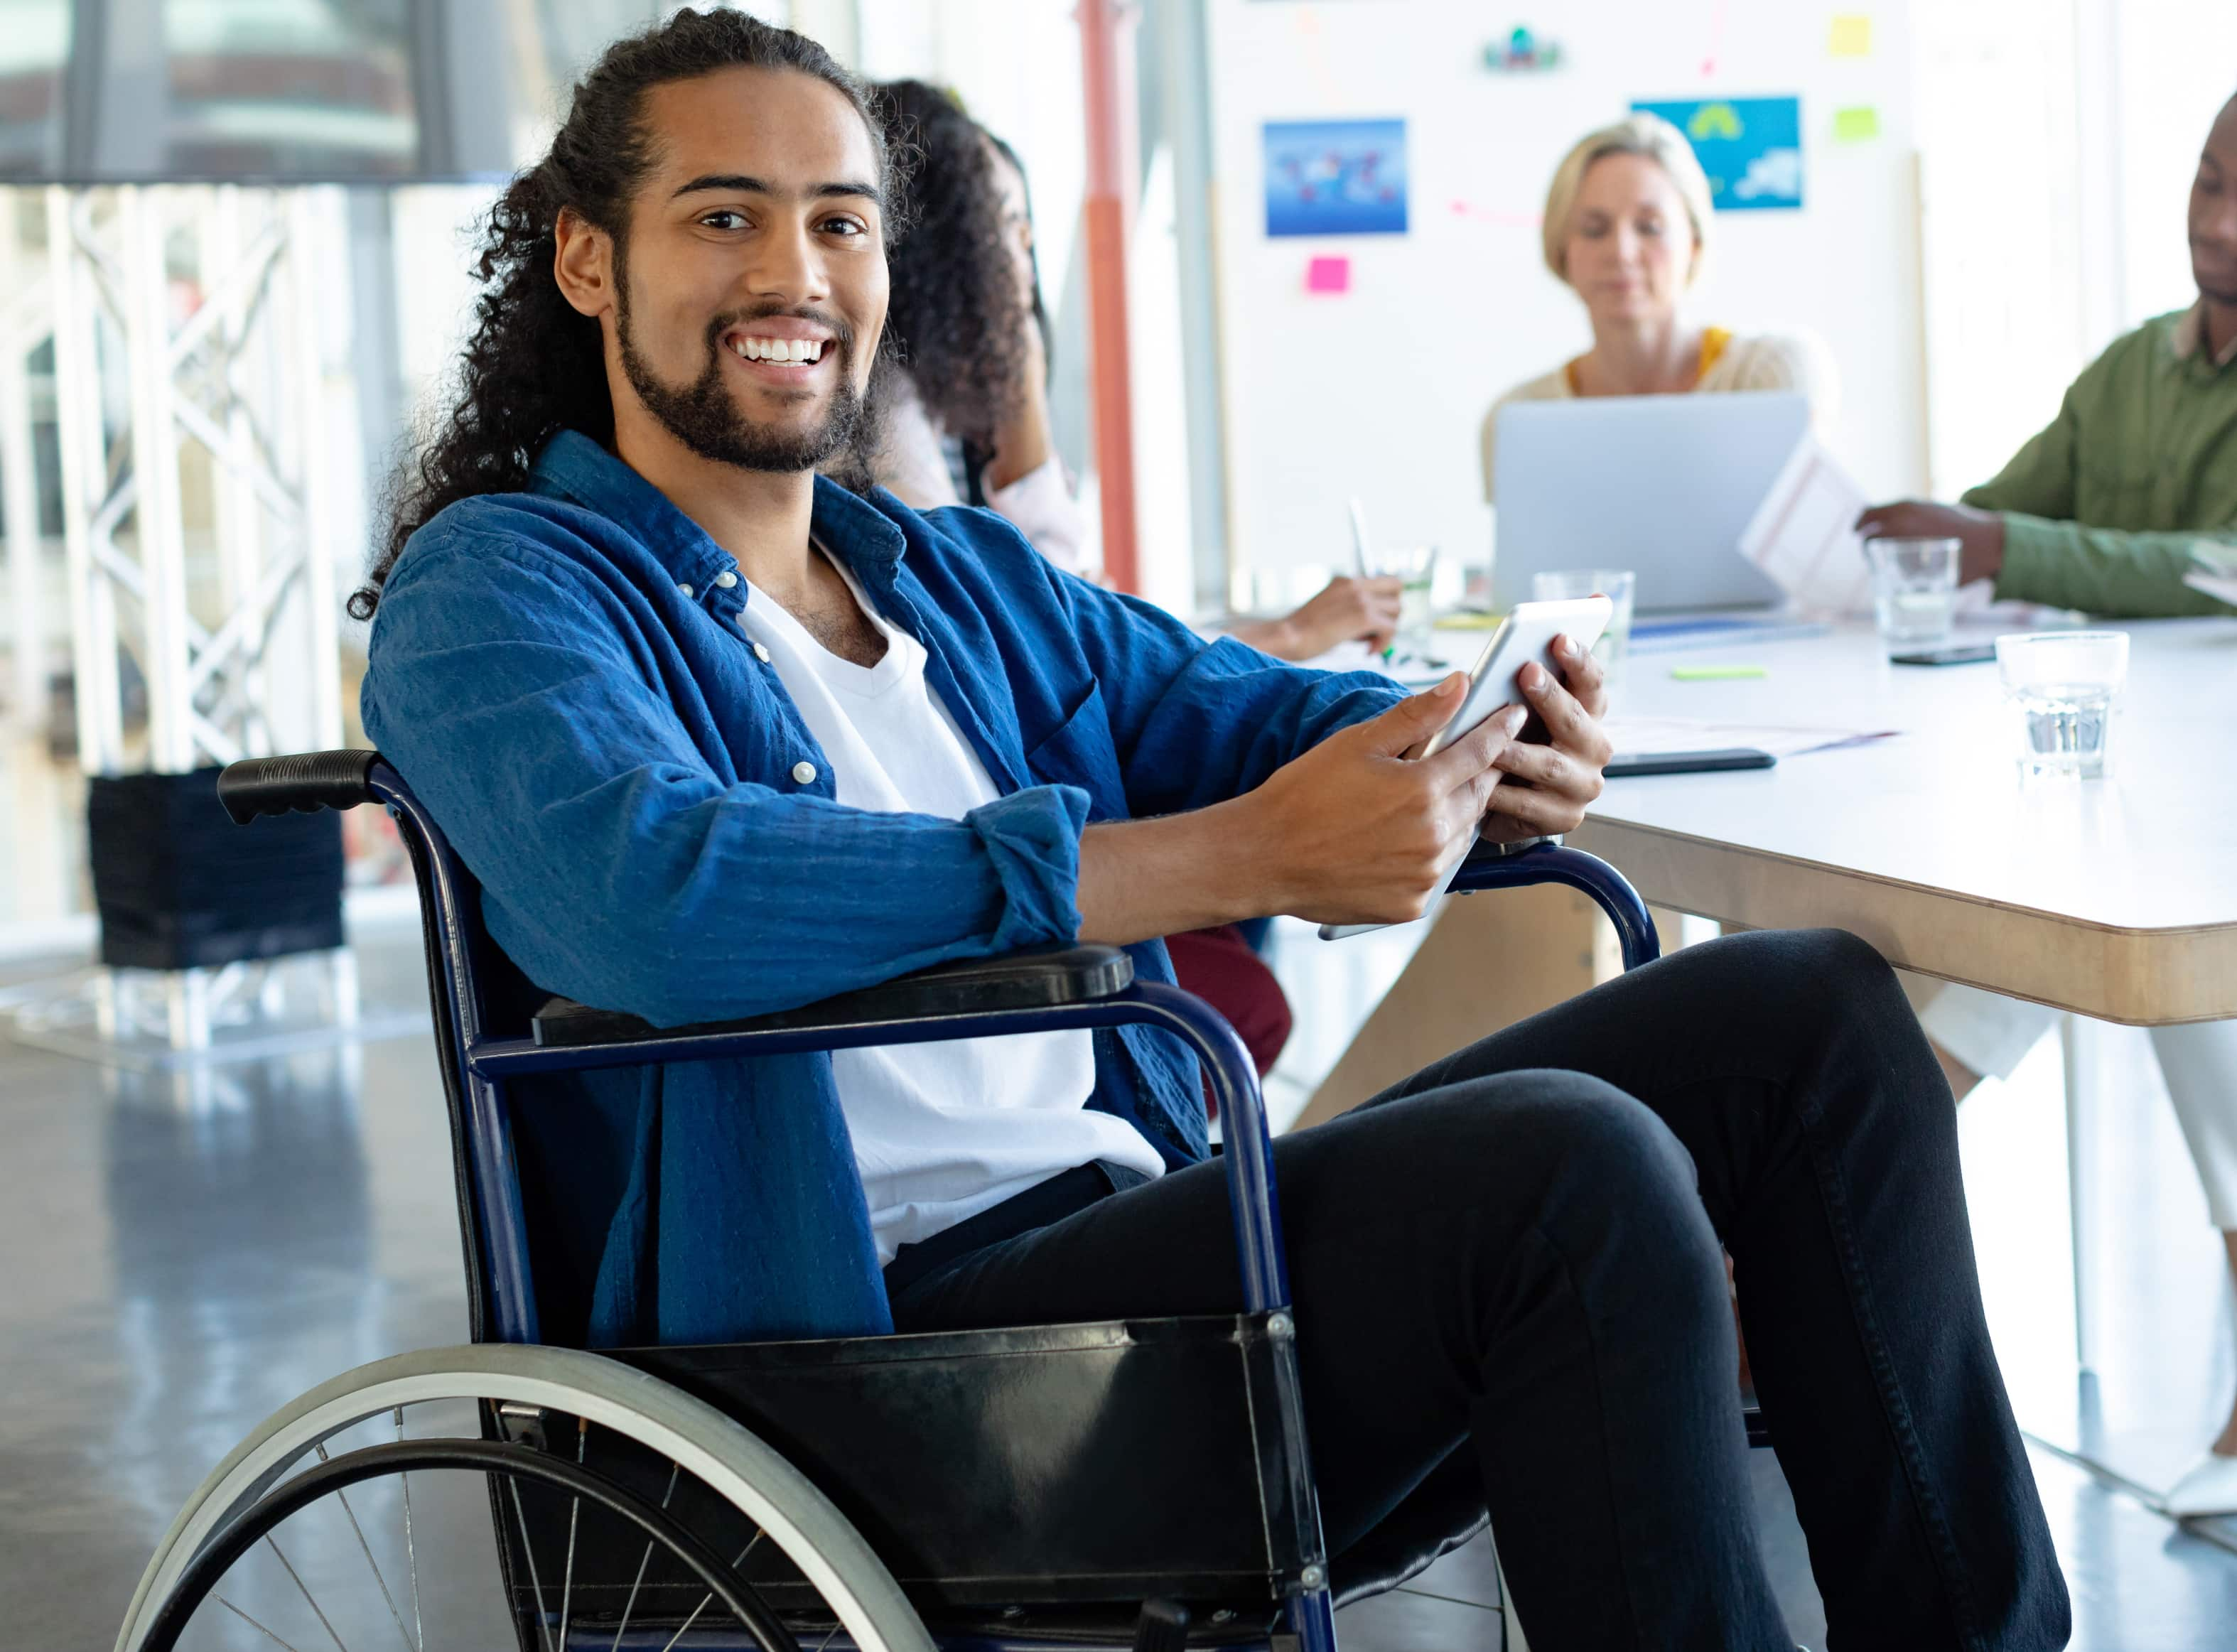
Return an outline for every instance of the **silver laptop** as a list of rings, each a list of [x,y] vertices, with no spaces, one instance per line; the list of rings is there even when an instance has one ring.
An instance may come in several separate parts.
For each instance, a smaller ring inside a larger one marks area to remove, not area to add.
[[[1501,410],[1496,426],[1495,601],[1502,609],[1529,599],[1536,571],[1598,567],[1636,570],[1635,609],[1644,613],[1772,607],[1784,601],[1784,592],[1739,550],[1743,533],[1809,428],[1808,403],[1798,393],[1765,392],[1586,398],[1516,403]]]

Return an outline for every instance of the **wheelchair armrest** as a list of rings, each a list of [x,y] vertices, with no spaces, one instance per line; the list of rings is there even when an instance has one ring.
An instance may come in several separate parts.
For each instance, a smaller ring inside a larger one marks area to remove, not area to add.
[[[1455,894],[1551,882],[1574,887],[1589,897],[1607,914],[1617,931],[1626,971],[1655,960],[1660,955],[1659,936],[1643,898],[1616,868],[1595,856],[1562,845],[1558,839],[1546,839],[1515,849],[1480,842],[1458,869],[1448,887]]]
[[[800,1031],[885,1023],[937,1021],[947,1017],[1053,1008],[1109,997],[1132,984],[1132,959],[1117,945],[1078,944],[1033,949],[941,964],[796,1008],[737,1020],[660,1030],[628,1013],[591,1008],[558,997],[546,1002],[531,1020],[532,1037],[538,1048],[576,1048],[729,1033]]]

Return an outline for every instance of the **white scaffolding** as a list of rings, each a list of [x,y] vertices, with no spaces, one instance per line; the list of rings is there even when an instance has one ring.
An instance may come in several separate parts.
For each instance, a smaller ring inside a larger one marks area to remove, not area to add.
[[[23,237],[23,220],[6,192],[0,192],[0,545],[6,556],[7,631],[12,667],[3,693],[8,734],[21,737],[36,732],[47,704],[48,638],[37,490],[35,430],[36,418],[30,363],[53,331],[45,263]]]
[[[172,773],[276,750],[329,748],[342,736],[327,336],[320,292],[322,238],[313,192],[223,186],[47,190],[48,260],[80,762],[89,774],[144,768]],[[135,675],[145,693],[144,737],[127,706]]]
[[[360,463],[352,431],[328,415],[350,402],[344,364],[349,327],[338,190],[213,186],[48,187],[38,288],[0,312],[0,393],[11,615],[22,680],[43,660],[30,398],[23,365],[41,329],[51,334],[78,764],[88,775],[181,772],[250,756],[339,747],[343,736],[336,562],[353,529],[336,508],[333,476]],[[159,1068],[256,1054],[361,1032],[353,958],[346,948],[317,957],[170,971],[93,970],[14,1007],[16,1038],[112,1064]],[[8,213],[0,268],[27,272],[20,214]]]

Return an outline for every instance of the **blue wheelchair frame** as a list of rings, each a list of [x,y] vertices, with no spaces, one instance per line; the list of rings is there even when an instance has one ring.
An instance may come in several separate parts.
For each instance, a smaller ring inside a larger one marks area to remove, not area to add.
[[[1199,1058],[1217,1102],[1245,1314],[1270,1338],[1277,1469],[1303,1559],[1293,1578],[1282,1580],[1286,1636],[1306,1652],[1336,1652],[1333,1604],[1298,1392],[1290,1291],[1284,1256],[1270,1138],[1254,1063],[1233,1029],[1205,1002],[1174,985],[1136,981],[1078,1002],[924,1014],[896,1013],[875,1004],[878,989],[776,1018],[795,1024],[637,1031],[578,1044],[495,1036],[486,1025],[480,950],[489,944],[474,915],[473,885],[426,808],[377,753],[356,752],[254,760],[229,768],[220,793],[234,819],[377,800],[396,817],[419,880],[441,1057],[456,1095],[462,1201],[472,1213],[465,1232],[476,1339],[532,1345],[540,1339],[505,1088],[509,1080],[536,1074],[1139,1023],[1155,1025],[1183,1039]],[[1614,923],[1627,971],[1659,956],[1658,937],[1642,899],[1615,869],[1590,854],[1548,842],[1502,854],[1480,850],[1461,867],[1450,887],[1462,893],[1555,882],[1587,893]],[[1006,1643],[975,1632],[947,1644],[992,1649]],[[1049,1652],[1047,1639],[1016,1642]]]

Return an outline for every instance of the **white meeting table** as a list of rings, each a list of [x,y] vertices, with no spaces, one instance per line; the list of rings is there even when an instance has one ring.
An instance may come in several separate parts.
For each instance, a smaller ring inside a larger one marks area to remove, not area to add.
[[[1836,926],[1853,931],[1899,966],[2114,1022],[2148,1025],[2237,1017],[2237,619],[2130,622],[2131,668],[2111,732],[2112,773],[2102,781],[2019,781],[2015,715],[2003,701],[1995,663],[1937,668],[1890,666],[1869,627],[1845,627],[1827,636],[1708,651],[1633,656],[1615,714],[1902,732],[1867,746],[1795,755],[1767,771],[1640,778],[1611,782],[1571,842],[1614,862],[1652,903],[1749,927]],[[1761,664],[1761,679],[1674,681],[1673,665]]]
[[[2100,781],[2019,780],[2016,715],[2003,701],[1995,663],[1937,668],[1891,667],[1869,626],[1845,626],[1824,637],[1631,658],[1615,715],[1902,732],[1865,746],[1798,754],[1769,769],[1612,781],[1570,842],[1609,859],[1655,905],[1747,928],[1838,927],[1864,937],[1895,964],[2103,1020],[2150,1025],[2237,1017],[2237,618],[2119,623],[2132,636],[2130,675],[2112,727],[2110,773]],[[2077,1351],[2087,1408],[2102,1318],[2095,1155],[2096,1104],[2071,1019],[2066,1041]],[[2150,1501],[2155,1490],[2109,1464],[2086,1423],[2030,1432]],[[1745,663],[1767,668],[1762,678],[1679,682],[1671,668]]]

